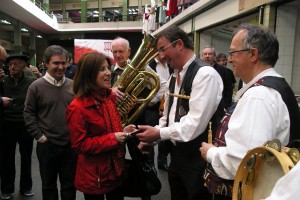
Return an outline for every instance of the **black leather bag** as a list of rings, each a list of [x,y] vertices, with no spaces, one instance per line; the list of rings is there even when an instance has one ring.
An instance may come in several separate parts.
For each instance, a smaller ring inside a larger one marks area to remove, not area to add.
[[[147,159],[140,151],[137,147],[137,141],[135,138],[131,138],[127,143],[128,149],[131,156],[133,160],[126,160],[126,164],[128,168],[128,177],[125,181],[123,185],[124,196],[131,197],[140,197],[156,195],[160,192],[162,186],[160,181],[157,175],[156,169],[147,163]]]

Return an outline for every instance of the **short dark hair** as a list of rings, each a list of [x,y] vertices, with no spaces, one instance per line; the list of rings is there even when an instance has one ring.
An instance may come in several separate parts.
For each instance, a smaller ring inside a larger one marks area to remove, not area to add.
[[[219,61],[221,59],[227,59],[227,58],[226,54],[222,53],[219,53],[216,57],[216,61]]]
[[[166,38],[167,39],[171,42],[173,42],[179,39],[180,39],[183,41],[184,45],[184,47],[189,49],[194,50],[193,42],[189,36],[188,36],[186,32],[181,29],[177,26],[175,25],[171,25],[171,26],[163,30],[154,36],[156,37],[155,45],[156,47],[158,39],[162,38]]]
[[[99,89],[96,84],[96,81],[101,64],[106,60],[107,61],[109,66],[111,66],[111,63],[110,58],[103,54],[98,52],[90,52],[81,56],[79,61],[77,64],[77,69],[75,75],[73,79],[73,93],[74,91],[76,97],[88,96],[88,95],[92,94],[92,92],[98,89]]]
[[[49,64],[50,61],[52,56],[59,55],[63,56],[67,59],[65,60],[68,61],[68,52],[62,47],[58,45],[52,45],[50,46],[45,50],[43,60],[45,63]]]
[[[269,30],[262,27],[262,26],[250,24],[251,23],[242,23],[233,34],[234,37],[239,31],[244,30],[246,31],[246,36],[244,39],[243,44],[243,48],[247,49],[256,48],[258,49],[259,55],[259,60],[266,64],[270,65],[274,67],[278,59],[279,45],[277,38],[274,33],[273,33]]]

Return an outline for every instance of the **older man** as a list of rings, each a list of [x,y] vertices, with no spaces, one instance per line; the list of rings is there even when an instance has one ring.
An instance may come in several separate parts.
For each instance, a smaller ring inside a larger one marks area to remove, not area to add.
[[[240,77],[246,85],[236,94],[236,103],[229,110],[222,122],[221,126],[216,134],[215,145],[203,143],[200,149],[202,157],[211,164],[208,168],[205,175],[206,180],[206,184],[211,192],[215,194],[215,199],[231,199],[232,180],[234,179],[237,169],[242,159],[246,154],[248,150],[258,146],[262,146],[265,142],[276,138],[280,140],[282,145],[286,145],[291,141],[299,137],[300,127],[299,121],[300,121],[297,105],[294,94],[286,81],[275,71],[274,66],[278,58],[279,44],[277,39],[273,33],[259,26],[248,24],[242,24],[234,33],[230,47],[229,56],[229,61],[232,65],[235,76]]]
[[[111,82],[112,86],[122,74],[125,69],[126,69],[128,63],[130,62],[129,57],[131,53],[131,50],[129,42],[127,39],[120,37],[116,37],[113,41],[111,46],[114,59],[116,63],[112,66],[111,70],[112,70]],[[154,106],[157,103],[161,100],[163,95],[166,88],[166,80],[161,79],[159,75],[153,70],[149,66],[145,66],[146,70],[151,72],[157,74],[160,80],[160,87],[158,93],[152,98],[150,102],[147,106],[150,107]],[[145,111],[140,114],[140,116],[135,120],[134,124],[145,124],[147,120],[146,119]],[[120,91],[117,87],[116,87],[112,89],[115,93],[117,97],[118,101],[122,101],[122,100],[124,93]],[[150,166],[151,164],[154,168],[154,151],[152,148],[152,153],[149,154],[149,159],[148,159]],[[146,199],[150,199],[150,197],[144,197],[141,199],[145,200]]]
[[[207,63],[215,69],[220,75],[222,79],[224,88],[223,91],[223,97],[221,102],[226,110],[227,109],[231,106],[232,101],[233,88],[232,86],[230,76],[227,70],[222,66],[216,63],[216,52],[214,48],[212,47],[205,47],[202,51],[200,55],[202,60]]]
[[[28,58],[26,55],[18,54],[13,54],[6,58],[9,68],[9,75],[4,78],[3,87],[3,95],[12,99],[10,105],[3,107],[3,113],[2,120],[3,126],[1,144],[2,142],[2,155],[1,170],[1,199],[10,199],[13,192],[14,194],[15,170],[15,154],[17,142],[19,145],[19,149],[21,157],[21,167],[20,190],[25,196],[31,196],[35,194],[32,191],[31,162],[31,157],[33,146],[33,138],[28,133],[25,124],[23,114],[25,100],[27,92],[29,86],[36,78],[32,76],[27,76],[24,71],[27,66]]]

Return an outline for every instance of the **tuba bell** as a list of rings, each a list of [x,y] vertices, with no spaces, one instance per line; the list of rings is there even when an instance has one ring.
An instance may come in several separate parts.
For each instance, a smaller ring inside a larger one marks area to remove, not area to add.
[[[145,70],[146,66],[152,58],[154,58],[158,53],[154,46],[155,37],[150,34],[144,34],[144,37],[142,43],[134,56],[132,60],[126,67],[119,79],[114,83],[113,87],[118,87],[118,89],[124,93],[123,99],[117,106],[120,112],[123,125],[127,125],[133,123],[138,117],[147,105],[158,91],[160,86],[160,80],[156,74]]]

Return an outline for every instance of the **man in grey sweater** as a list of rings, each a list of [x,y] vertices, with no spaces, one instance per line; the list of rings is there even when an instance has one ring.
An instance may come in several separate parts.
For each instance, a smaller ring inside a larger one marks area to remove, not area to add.
[[[65,71],[67,67],[68,55],[66,50],[59,46],[53,45],[45,49],[44,57],[44,61],[47,67],[47,71],[45,75],[31,84],[28,91],[25,103],[24,115],[25,121],[28,131],[37,141],[37,154],[39,162],[40,172],[42,183],[42,188],[43,200],[58,200],[57,177],[59,176],[61,190],[61,200],[76,200],[76,191],[73,185],[74,181],[76,166],[77,155],[71,148],[67,124],[65,117],[66,108],[72,100],[74,95],[72,91],[72,80],[65,77]]]

